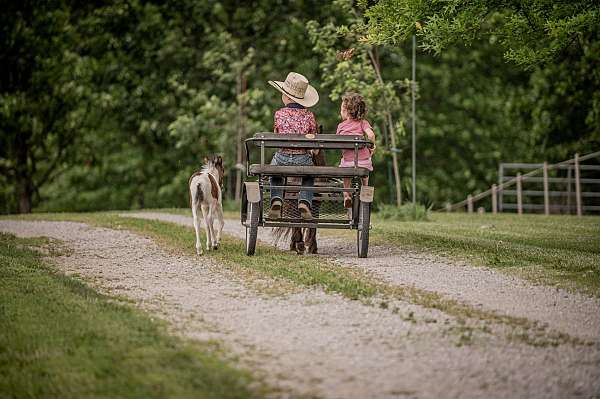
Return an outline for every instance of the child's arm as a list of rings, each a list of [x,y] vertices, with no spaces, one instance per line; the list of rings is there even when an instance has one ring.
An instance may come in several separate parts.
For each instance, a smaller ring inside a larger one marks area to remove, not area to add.
[[[318,125],[316,119],[316,118],[313,113],[310,123],[309,132],[315,135],[319,133],[318,130]],[[320,151],[319,149],[313,149],[308,151],[313,155],[313,159]]]
[[[374,151],[376,147],[375,146],[375,134],[372,128],[368,127],[370,128],[365,129],[365,134],[366,134],[368,139],[374,143],[373,147],[369,149],[370,153],[372,154]]]

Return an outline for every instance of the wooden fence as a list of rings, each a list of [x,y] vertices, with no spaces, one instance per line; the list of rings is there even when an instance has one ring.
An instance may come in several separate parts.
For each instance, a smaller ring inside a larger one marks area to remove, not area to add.
[[[445,210],[449,212],[466,207],[467,212],[473,213],[476,202],[491,196],[491,209],[492,213],[502,212],[506,210],[516,210],[519,215],[525,211],[542,212],[547,215],[554,213],[575,213],[579,215],[586,213],[595,213],[600,211],[600,204],[585,204],[583,199],[591,199],[600,198],[600,178],[586,177],[581,176],[582,172],[589,173],[600,172],[600,165],[587,165],[581,163],[587,160],[600,157],[600,151],[581,156],[575,154],[574,158],[554,164],[547,164],[504,163],[499,166],[499,182],[484,192],[474,195],[469,194],[465,200],[454,204],[447,204]],[[522,174],[518,172],[514,175],[505,175],[506,171],[525,170],[534,169],[529,172]],[[522,189],[525,183],[537,186],[532,189]],[[533,200],[524,204],[524,198],[528,197]],[[479,213],[486,210],[482,207],[478,207]],[[562,170],[567,176],[558,175]],[[514,202],[508,201],[507,198],[515,198]],[[588,191],[582,190],[582,186],[588,187]],[[551,172],[555,172],[556,176],[550,176]]]

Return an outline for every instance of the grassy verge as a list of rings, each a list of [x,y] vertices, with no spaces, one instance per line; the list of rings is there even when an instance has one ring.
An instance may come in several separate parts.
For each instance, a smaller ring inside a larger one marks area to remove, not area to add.
[[[188,208],[159,208],[157,209],[144,209],[143,212],[151,212],[168,213],[188,216],[191,217],[193,212]],[[225,209],[223,211],[225,219],[240,220],[240,213],[239,209],[235,210],[230,210]],[[120,213],[132,212],[133,213],[140,211],[125,211]]]
[[[600,217],[551,216],[502,214],[498,215],[480,215],[432,213],[428,222],[397,222],[384,219],[375,214],[372,222],[371,243],[417,250],[465,261],[471,264],[490,267],[526,278],[537,283],[551,285],[600,297]],[[329,234],[347,236],[349,232],[334,232]]]
[[[340,294],[350,299],[356,299],[388,308],[388,302],[399,300],[441,311],[457,319],[464,329],[469,330],[476,328],[489,331],[485,324],[500,324],[512,328],[511,337],[519,337],[519,341],[534,345],[556,345],[567,342],[577,343],[567,335],[550,333],[535,323],[523,318],[501,315],[495,312],[475,308],[435,293],[409,286],[400,286],[384,283],[358,268],[342,267],[322,257],[302,257],[265,245],[258,244],[256,256],[252,257],[244,256],[244,241],[224,235],[220,250],[207,252],[203,255],[212,258],[238,275],[249,276],[252,283],[266,277],[268,287],[273,285],[272,279],[289,287],[320,287],[327,292]],[[90,214],[38,214],[21,216],[22,219],[66,220],[81,221],[109,228],[130,230],[152,239],[175,253],[195,256],[195,236],[192,228],[172,223],[123,217],[113,213],[94,213]],[[167,210],[172,212],[185,214],[186,210]],[[412,320],[411,314],[398,316]],[[397,312],[396,308],[390,307],[390,311]]]
[[[116,302],[113,298],[101,295],[76,280],[57,273],[46,267],[40,253],[30,248],[41,244],[52,249],[46,253],[53,254],[61,251],[42,239],[18,239],[11,235],[0,234],[0,393],[6,398],[43,397],[78,398],[84,397],[155,398],[173,397],[186,398],[238,398],[263,397],[267,392],[265,386],[257,381],[247,372],[234,367],[221,359],[217,344],[189,342],[168,335],[162,323],[151,319],[142,312]]]

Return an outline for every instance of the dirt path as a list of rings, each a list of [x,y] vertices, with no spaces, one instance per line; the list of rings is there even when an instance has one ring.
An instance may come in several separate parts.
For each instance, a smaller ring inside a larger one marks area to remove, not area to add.
[[[471,345],[457,346],[457,337],[448,331],[457,321],[436,311],[399,302],[400,315],[414,312],[417,320],[438,320],[437,324],[406,320],[388,310],[366,305],[317,290],[302,290],[279,298],[258,294],[242,281],[207,258],[196,258],[170,255],[146,238],[128,232],[98,228],[71,222],[19,222],[2,220],[0,230],[23,236],[46,236],[61,240],[74,250],[71,255],[54,258],[61,271],[80,275],[99,289],[131,297],[140,306],[169,320],[177,332],[196,339],[218,339],[242,359],[243,364],[266,376],[268,381],[287,390],[282,395],[311,394],[328,398],[384,398],[407,397],[432,398],[508,397],[557,398],[578,396],[593,397],[600,391],[600,350],[597,345],[581,346],[533,347],[492,335],[474,339]],[[228,224],[228,232],[234,232],[233,225]]]
[[[554,330],[587,340],[600,341],[600,300],[583,295],[573,294],[561,289],[538,285],[485,268],[459,264],[436,257],[409,251],[372,246],[369,251],[369,259],[357,259],[355,243],[321,235],[319,235],[319,254],[332,258],[343,265],[357,266],[372,273],[378,277],[393,284],[412,286],[441,293],[476,307],[480,307],[508,315],[525,318],[546,325]],[[191,217],[170,214],[145,212],[123,215],[168,221],[192,227]],[[245,239],[245,228],[236,220],[227,220],[224,229],[228,234]],[[268,243],[272,243],[269,229],[259,229],[259,240]]]

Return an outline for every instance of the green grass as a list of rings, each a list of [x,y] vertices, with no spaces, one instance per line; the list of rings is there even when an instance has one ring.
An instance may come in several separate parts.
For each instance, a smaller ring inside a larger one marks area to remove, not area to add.
[[[263,397],[268,389],[248,373],[221,359],[222,355],[216,343],[190,342],[168,335],[164,323],[151,319],[147,314],[118,302],[113,298],[99,294],[79,281],[56,272],[44,264],[41,254],[30,247],[42,245],[51,249],[50,254],[60,253],[61,248],[43,239],[18,239],[8,234],[0,234],[0,391],[3,398],[53,397],[58,398],[163,398],[167,397],[190,398],[242,398]]]
[[[371,243],[415,249],[465,261],[471,264],[491,267],[527,278],[533,281],[549,285],[554,285],[574,291],[578,291],[600,297],[600,217],[553,216],[504,214],[492,215],[470,215],[462,213],[430,213],[430,222],[396,222],[375,216],[372,221]]]

